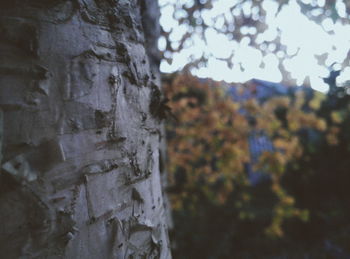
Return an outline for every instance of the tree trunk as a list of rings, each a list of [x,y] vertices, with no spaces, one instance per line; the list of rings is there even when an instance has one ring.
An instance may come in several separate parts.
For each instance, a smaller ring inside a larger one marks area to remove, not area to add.
[[[158,59],[155,49],[158,10],[155,1],[117,0],[2,0],[0,4],[0,140],[2,146],[0,184],[0,258],[171,258],[170,254],[160,170],[162,133],[160,120],[161,98],[159,87]],[[151,34],[146,43],[143,28]]]

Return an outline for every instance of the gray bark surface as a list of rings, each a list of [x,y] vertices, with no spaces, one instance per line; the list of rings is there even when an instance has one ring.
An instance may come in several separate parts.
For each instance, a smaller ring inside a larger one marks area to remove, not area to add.
[[[160,167],[163,152],[161,119],[158,115],[161,100],[155,43],[154,34],[145,42],[144,27],[147,33],[156,34],[158,29],[156,20],[158,13],[155,1],[117,0],[8,0],[0,2],[0,146],[1,150],[0,197],[0,258],[171,258],[167,230],[167,222],[161,183],[162,174]]]

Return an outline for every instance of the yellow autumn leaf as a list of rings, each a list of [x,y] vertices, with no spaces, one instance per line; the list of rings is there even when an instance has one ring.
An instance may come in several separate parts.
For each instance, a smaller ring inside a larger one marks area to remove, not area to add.
[[[341,112],[337,111],[333,111],[331,114],[331,118],[334,123],[338,124],[342,123],[343,120]]]

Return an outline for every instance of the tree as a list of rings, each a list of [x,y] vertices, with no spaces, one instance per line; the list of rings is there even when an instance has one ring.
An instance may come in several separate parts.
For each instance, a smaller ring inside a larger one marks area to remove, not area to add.
[[[346,205],[349,201],[348,182],[350,125],[348,88],[334,85],[339,72],[333,72],[324,80],[330,83],[330,89],[334,90],[325,95],[306,87],[290,88],[277,84],[270,84],[269,88],[259,91],[264,86],[260,80],[253,80],[249,82],[232,86],[210,80],[199,79],[188,74],[178,74],[166,77],[164,89],[170,100],[169,105],[178,121],[171,120],[167,123],[170,185],[168,189],[172,201],[175,230],[172,239],[176,245],[173,253],[176,258],[241,258],[303,257],[306,255],[317,258],[328,256],[336,258],[347,258],[350,252],[347,245],[350,237],[349,210]],[[261,176],[259,181],[255,181],[252,175]],[[271,91],[281,87],[286,91]]]
[[[2,164],[0,178],[0,249],[2,258],[170,258],[166,216],[161,184],[162,129],[160,112],[162,100],[156,53],[153,46],[158,29],[157,20],[159,11],[154,1],[76,0],[42,0],[20,1],[0,1],[1,60],[0,65],[0,91],[2,155]],[[154,33],[145,36],[143,31]]]

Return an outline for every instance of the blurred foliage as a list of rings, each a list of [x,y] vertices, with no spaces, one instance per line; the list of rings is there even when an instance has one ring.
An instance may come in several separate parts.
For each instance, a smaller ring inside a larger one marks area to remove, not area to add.
[[[227,94],[229,86],[208,80],[202,80],[185,73],[164,78],[164,90],[177,121],[171,120],[167,122],[167,132],[170,182],[169,193],[175,216],[175,242],[178,246],[174,253],[179,258],[232,258],[233,254],[249,252],[247,257],[258,251],[268,254],[281,249],[291,249],[291,253],[299,253],[311,252],[312,246],[305,248],[303,234],[304,228],[311,231],[305,235],[312,241],[335,242],[345,248],[344,242],[350,243],[350,214],[345,202],[350,202],[350,192],[348,186],[350,178],[347,172],[350,167],[349,155],[350,151],[350,110],[346,88],[333,85],[328,95],[309,90],[291,91],[288,96],[277,96],[260,103],[254,98],[243,101],[235,101]],[[269,175],[268,179],[255,186],[251,186],[247,173],[247,165],[251,163],[248,141],[249,136],[256,132],[264,132],[274,144],[274,151],[264,151],[254,169],[263,171]],[[314,228],[323,228],[329,225],[340,227],[339,218],[342,218],[342,237],[327,236],[340,230],[335,228],[313,237]],[[236,87],[242,91],[250,85],[241,85]],[[199,253],[197,249],[202,249],[204,253]],[[293,251],[297,245],[299,250]],[[287,250],[280,250],[280,254]]]
[[[170,63],[173,61],[173,54],[194,45],[196,41],[195,38],[200,39],[205,46],[208,42],[207,29],[213,30],[219,35],[236,42],[240,42],[244,38],[249,42],[249,46],[253,47],[259,50],[264,56],[270,53],[283,53],[283,58],[279,57],[279,69],[284,75],[285,80],[290,76],[288,71],[283,64],[283,60],[292,58],[299,53],[289,54],[285,45],[281,41],[279,28],[276,35],[262,40],[260,36],[269,29],[269,25],[267,21],[267,16],[276,16],[282,11],[284,7],[293,2],[299,6],[302,13],[310,20],[315,22],[320,25],[326,19],[343,24],[349,24],[350,10],[350,1],[344,0],[246,0],[226,1],[231,3],[225,5],[225,9],[221,8],[214,8],[220,0],[191,0],[187,1],[163,0],[158,0],[162,8],[171,6],[173,13],[173,17],[165,17],[163,19],[172,20],[176,23],[175,28],[184,27],[181,37],[176,32],[176,36],[172,35],[174,28],[163,27],[162,33],[165,44],[162,58]],[[199,58],[196,54],[192,54],[185,68],[205,66],[209,58],[215,56],[203,52]],[[229,68],[233,67],[233,58],[235,54],[234,50],[229,57],[215,57],[215,58],[226,61]],[[324,65],[328,55],[327,52],[316,56],[320,65]],[[350,55],[343,61],[342,68],[349,64]],[[271,8],[271,2],[275,4],[276,8]],[[326,32],[331,34],[335,32],[331,30]],[[217,11],[210,12],[213,8]],[[293,17],[290,17],[293,24]],[[311,42],[316,39],[310,39]]]

